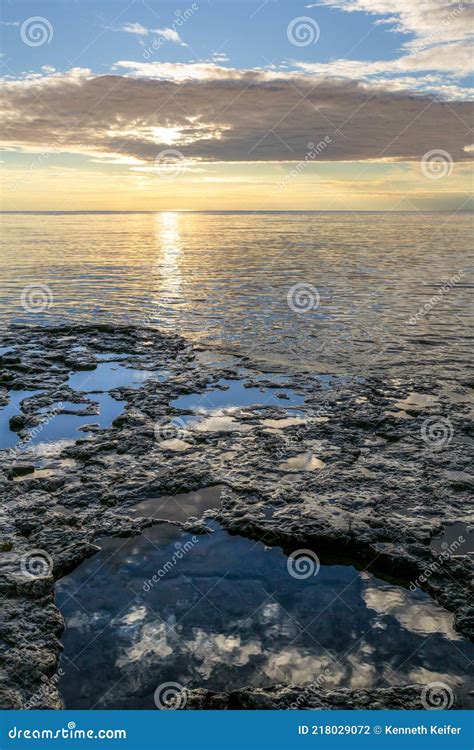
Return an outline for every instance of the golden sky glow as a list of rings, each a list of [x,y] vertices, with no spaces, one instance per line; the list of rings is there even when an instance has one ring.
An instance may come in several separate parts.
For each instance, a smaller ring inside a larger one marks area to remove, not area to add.
[[[21,165],[10,166],[4,162],[2,186],[2,210],[51,210],[54,195],[54,210],[264,210],[272,209],[295,210],[456,210],[473,208],[469,198],[472,186],[472,173],[469,164],[454,164],[451,175],[438,179],[426,178],[417,163],[329,163],[311,164],[298,173],[295,164],[191,164],[175,166],[172,161],[162,169],[149,167],[144,171],[132,164],[116,166],[91,163],[82,157],[76,157],[76,164],[61,165],[61,156],[52,156],[48,163],[41,163],[36,154],[23,154]]]
[[[230,0],[216,4],[192,4],[177,23],[175,9],[165,0],[159,0],[164,19],[171,8],[170,20],[158,26],[147,4],[83,3],[75,9],[53,0],[43,0],[40,39],[28,37],[25,11],[33,2],[9,5],[0,24],[5,48],[2,58],[0,101],[0,159],[3,169],[0,200],[2,210],[463,210],[472,209],[472,90],[468,85],[472,64],[472,5],[439,0],[323,0],[305,5],[305,17],[295,16],[295,0],[272,2]]]

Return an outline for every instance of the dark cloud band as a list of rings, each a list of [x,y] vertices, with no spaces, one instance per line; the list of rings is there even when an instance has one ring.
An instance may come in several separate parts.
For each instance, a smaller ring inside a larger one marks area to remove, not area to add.
[[[171,81],[114,75],[94,76],[86,72],[4,83],[0,100],[4,122],[2,137],[4,145],[47,149],[49,144],[61,142],[65,151],[81,151],[85,153],[118,154],[151,163],[161,150],[172,145],[190,159],[233,162],[254,161],[301,161],[308,152],[309,146],[329,137],[331,142],[320,157],[326,161],[387,159],[418,160],[431,149],[444,149],[456,161],[469,159],[472,154],[465,150],[471,143],[468,124],[472,119],[472,104],[468,102],[443,102],[424,96],[396,93],[355,82],[289,74],[271,78],[263,72],[239,71],[221,78],[216,70],[214,75],[200,80]]]

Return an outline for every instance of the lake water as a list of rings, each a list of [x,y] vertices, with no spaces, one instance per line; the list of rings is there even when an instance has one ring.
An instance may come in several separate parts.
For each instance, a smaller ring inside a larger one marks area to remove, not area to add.
[[[14,321],[45,324],[90,320],[154,325],[212,345],[221,345],[260,360],[324,372],[334,371],[353,372],[389,370],[397,375],[425,372],[445,376],[464,374],[471,344],[468,334],[472,280],[470,258],[473,225],[471,214],[425,213],[167,213],[141,214],[3,214],[2,221],[0,320],[4,326]],[[33,312],[24,309],[20,297],[26,285],[47,285],[46,307],[33,298]],[[451,279],[448,289],[440,293],[439,289]]]

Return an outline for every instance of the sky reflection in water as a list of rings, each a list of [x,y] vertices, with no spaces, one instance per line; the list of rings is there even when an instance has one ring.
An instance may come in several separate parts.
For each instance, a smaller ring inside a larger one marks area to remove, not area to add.
[[[305,684],[325,673],[324,685],[359,688],[444,680],[460,695],[466,693],[468,662],[474,655],[474,647],[452,629],[452,617],[426,595],[389,584],[349,566],[322,566],[318,575],[299,581],[287,571],[287,558],[279,548],[267,549],[261,544],[224,532],[216,525],[213,535],[193,537],[168,524],[147,528],[145,534],[133,538],[103,540],[102,551],[58,583],[57,600],[66,620],[61,689],[67,708],[153,708],[154,688],[167,681],[217,690],[237,689],[246,685],[267,686],[281,682]],[[153,586],[143,586],[169,561],[168,572]],[[190,542],[190,549],[177,562],[175,553]]]

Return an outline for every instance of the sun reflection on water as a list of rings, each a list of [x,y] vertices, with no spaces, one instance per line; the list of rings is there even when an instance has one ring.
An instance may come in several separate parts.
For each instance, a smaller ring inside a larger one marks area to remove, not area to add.
[[[156,278],[155,297],[154,304],[166,309],[171,305],[183,304],[184,300],[182,290],[183,280],[181,268],[183,248],[180,225],[182,218],[179,213],[167,212],[155,215],[155,230],[156,256],[154,268]]]

